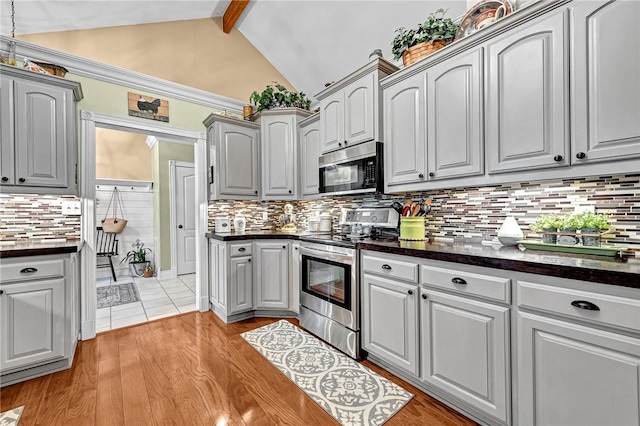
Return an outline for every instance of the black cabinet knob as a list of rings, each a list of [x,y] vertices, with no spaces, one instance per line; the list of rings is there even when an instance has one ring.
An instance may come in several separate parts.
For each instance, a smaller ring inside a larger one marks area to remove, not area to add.
[[[428,297],[426,294],[422,294],[422,296],[421,297],[426,300]]]
[[[466,285],[467,283],[464,279],[456,277],[451,279],[451,282],[455,284]]]
[[[245,247],[241,247],[237,250],[240,252],[242,252],[246,251],[246,248]]]
[[[390,270],[392,269],[390,265],[386,264],[384,264],[380,267],[385,270]]]
[[[579,152],[576,154],[576,158],[580,159],[584,159],[586,156],[587,155],[583,152]]]
[[[294,247],[295,250],[298,250],[298,247]]]
[[[434,177],[436,175],[432,172],[430,172],[429,175],[430,177]]]
[[[0,290],[0,295],[4,294],[4,291],[2,290]]]
[[[289,194],[292,194],[292,190],[288,190]]]
[[[8,177],[2,177],[1,180],[3,182],[7,182],[9,180]]]
[[[29,268],[22,268],[24,269],[20,270],[20,273],[30,273],[37,272],[38,270],[38,269],[31,267],[27,267]]]
[[[417,176],[421,179],[425,178],[424,177],[424,174],[422,173],[421,173]]]
[[[17,180],[21,183],[23,183],[27,180],[24,178],[20,178]]]
[[[285,249],[286,249],[286,245],[283,245],[282,248]]]
[[[347,140],[345,140],[344,143],[344,145],[347,145]]]
[[[251,259],[248,259],[249,264],[251,261]]]
[[[183,228],[183,225],[178,225],[178,228],[181,229]]]
[[[591,302],[587,301],[580,300],[576,300],[572,302],[571,301],[571,305],[578,308],[588,310],[595,311],[599,311],[600,309],[599,307]]]
[[[561,162],[563,160],[563,156],[561,155],[558,155],[554,156],[554,161],[559,162]]]
[[[257,189],[255,192],[256,196],[258,193]]]
[[[337,144],[340,146],[338,147],[342,147],[342,143]]]
[[[413,290],[408,290],[408,294],[411,295],[413,294]]]

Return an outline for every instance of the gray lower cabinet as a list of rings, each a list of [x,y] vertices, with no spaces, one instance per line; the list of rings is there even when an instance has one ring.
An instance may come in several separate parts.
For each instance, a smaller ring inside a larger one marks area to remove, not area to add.
[[[578,425],[582,426],[627,425],[640,425],[639,415],[640,397],[640,339],[528,313],[520,312],[518,316],[519,347],[518,351],[519,425]]]
[[[229,303],[227,310],[228,314],[233,314],[246,311],[253,309],[253,266],[251,257],[240,257],[238,258],[231,258],[229,262],[229,283],[228,287],[229,295],[228,299]]]
[[[288,199],[293,200],[298,199],[298,181],[297,177],[298,163],[298,122],[312,113],[298,108],[282,108],[273,110],[263,111],[256,114],[256,121],[260,124],[261,140],[261,171],[262,199]]]
[[[506,424],[510,418],[510,381],[509,308],[423,288],[421,292],[421,328],[422,380],[429,384],[454,396]]]
[[[578,164],[610,160],[640,157],[640,2],[599,0],[595,1],[575,1],[570,4],[572,37],[572,71],[571,75],[572,107],[572,163]],[[624,48],[605,48],[622,44]]]
[[[362,345],[369,353],[414,376],[419,378],[419,358],[418,353],[419,347],[418,320],[419,290],[417,284],[410,284],[365,273],[362,277],[361,287],[362,291]]]
[[[69,254],[11,258],[2,260],[0,288],[0,380],[4,386],[71,367],[79,332],[79,268],[78,253]]]
[[[483,82],[483,48],[477,48],[434,66],[427,72],[427,91],[428,95],[427,116],[427,155],[428,175],[430,180],[467,176],[480,175],[484,173]]]
[[[419,182],[426,180],[426,74],[420,73],[395,83],[389,87],[383,87],[384,109],[383,113],[384,133],[384,157],[385,187],[386,193],[401,190],[401,185]]]
[[[319,114],[314,115],[300,122],[299,133],[299,167],[300,189],[300,194],[303,198],[316,197],[319,193],[319,169],[320,141]]]
[[[209,145],[209,173],[210,199],[258,199],[260,187],[259,158],[259,126],[254,123],[242,121],[220,116],[212,113],[204,122],[207,129],[207,141]]]
[[[273,241],[269,242],[254,242],[254,253],[256,261],[255,290],[255,309],[289,309],[289,268],[288,264],[289,256],[288,249],[289,243],[281,241]]]
[[[82,99],[82,91],[79,83],[56,77],[48,76],[2,65],[0,101],[0,138],[0,191],[5,192],[26,193],[77,194],[77,155],[76,102]]]
[[[497,36],[486,44],[487,68],[487,88],[486,117],[489,173],[495,173],[567,166],[569,162],[568,93],[567,85],[569,72],[568,53],[568,35],[566,11],[555,11],[522,25],[516,30]]]

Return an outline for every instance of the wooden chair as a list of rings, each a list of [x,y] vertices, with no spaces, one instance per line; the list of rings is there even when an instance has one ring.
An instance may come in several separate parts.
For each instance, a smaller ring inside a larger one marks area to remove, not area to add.
[[[114,268],[112,260],[112,256],[118,256],[118,241],[116,238],[117,234],[105,232],[102,227],[97,227],[96,254],[97,258],[108,258],[109,264],[96,265],[97,268],[110,267],[114,282],[117,282]]]

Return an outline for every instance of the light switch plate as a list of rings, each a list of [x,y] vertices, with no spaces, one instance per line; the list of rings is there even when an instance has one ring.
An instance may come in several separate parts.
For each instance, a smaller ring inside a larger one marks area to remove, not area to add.
[[[81,216],[81,202],[73,200],[62,200],[62,214],[69,216]]]

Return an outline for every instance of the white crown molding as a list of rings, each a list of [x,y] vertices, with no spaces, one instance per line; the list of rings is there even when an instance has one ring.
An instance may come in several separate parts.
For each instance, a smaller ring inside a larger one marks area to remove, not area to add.
[[[8,46],[11,41],[15,42],[17,56],[56,64],[65,67],[70,73],[81,76],[134,89],[151,92],[160,96],[164,96],[212,108],[236,113],[242,116],[242,109],[246,102],[230,98],[162,79],[91,60],[70,54],[58,51],[20,40],[0,35],[0,47],[2,51],[8,51]]]

